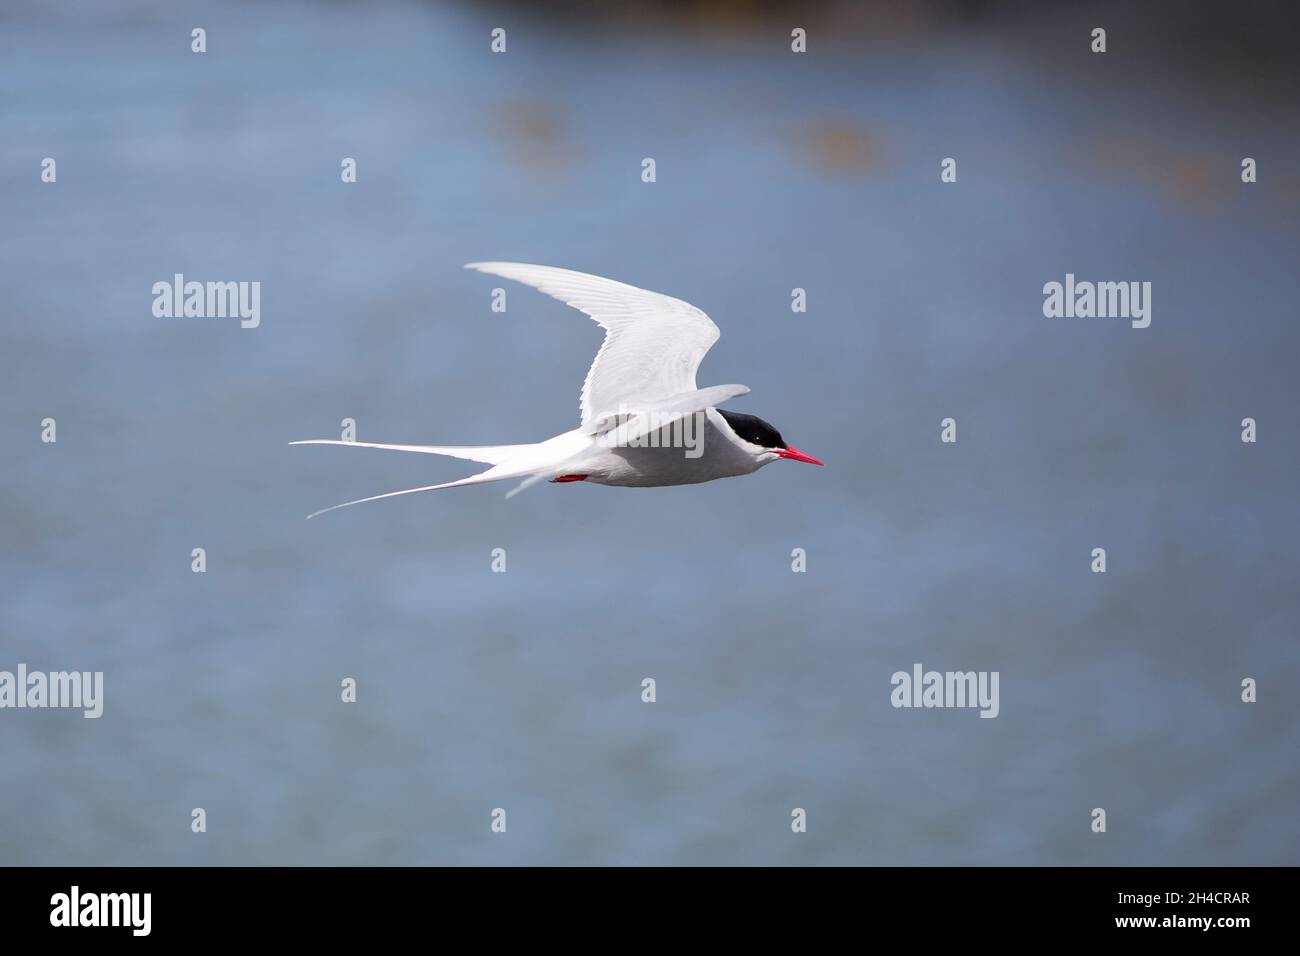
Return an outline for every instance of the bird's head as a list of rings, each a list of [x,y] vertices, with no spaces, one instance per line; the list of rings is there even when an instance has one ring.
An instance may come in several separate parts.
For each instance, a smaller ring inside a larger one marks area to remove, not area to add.
[[[767,422],[758,417],[717,409],[736,435],[746,444],[760,466],[779,459],[786,459],[824,466],[823,462],[787,444],[779,432]]]

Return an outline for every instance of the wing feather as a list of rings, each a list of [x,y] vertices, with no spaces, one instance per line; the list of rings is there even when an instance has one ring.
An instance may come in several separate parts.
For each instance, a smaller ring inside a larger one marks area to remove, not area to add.
[[[685,301],[605,278],[556,267],[501,262],[475,262],[465,267],[520,282],[551,296],[587,314],[606,330],[605,338],[584,381],[580,402],[582,425],[620,408],[656,401],[696,389],[696,373],[703,358],[721,333],[706,313]]]

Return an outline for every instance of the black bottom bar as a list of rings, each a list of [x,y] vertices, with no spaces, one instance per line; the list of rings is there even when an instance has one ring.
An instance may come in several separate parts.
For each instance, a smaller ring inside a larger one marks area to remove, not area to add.
[[[948,937],[985,940],[1041,938],[1042,933],[1179,942],[1199,937],[1229,943],[1261,931],[1271,935],[1284,931],[1289,919],[1284,910],[1294,879],[1293,869],[1064,869],[618,869],[614,870],[286,868],[19,868],[0,870],[0,913],[8,942],[38,936],[50,942],[76,934],[77,943],[97,943],[110,937],[209,942],[287,939],[299,943],[373,942],[421,929],[449,933],[471,930],[497,941],[515,931],[535,943],[621,929],[626,938],[678,938],[676,924],[695,935],[764,940],[775,932],[851,932],[856,939],[879,938],[878,931],[911,926],[926,944]]]

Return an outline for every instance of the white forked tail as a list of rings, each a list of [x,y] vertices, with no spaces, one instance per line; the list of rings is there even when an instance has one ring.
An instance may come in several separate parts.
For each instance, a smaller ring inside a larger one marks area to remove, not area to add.
[[[444,446],[368,443],[334,440],[302,440],[288,443],[292,445],[317,444],[425,453],[491,464],[499,464],[527,449],[535,446],[527,444],[499,446]]]
[[[506,473],[493,474],[506,466],[497,466],[484,472],[454,481],[433,485],[400,490],[345,502],[312,513],[307,516],[307,520],[328,512],[358,504],[399,496],[447,488],[500,480],[519,476],[518,472],[506,470]]]
[[[593,444],[590,437],[575,429],[542,443],[499,446],[438,446],[368,443],[333,440],[316,440],[294,441],[291,445],[318,444],[424,453],[480,462],[494,465],[486,471],[450,482],[395,491],[346,502],[307,515],[309,519],[324,513],[353,505],[394,497],[448,488],[515,478],[528,478],[539,474],[546,478],[557,473],[554,469],[557,463],[570,459],[578,451]]]

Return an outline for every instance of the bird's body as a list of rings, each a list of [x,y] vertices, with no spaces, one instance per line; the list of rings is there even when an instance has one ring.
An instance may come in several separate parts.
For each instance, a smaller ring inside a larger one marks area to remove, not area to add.
[[[692,423],[700,454],[696,458],[687,457],[672,427],[662,428],[647,436],[647,443],[641,447],[615,447],[600,450],[581,465],[581,472],[590,483],[624,487],[649,487],[692,484],[748,474],[761,467],[761,463],[737,443],[734,434],[716,408],[707,408]]]
[[[757,417],[722,411],[715,406],[750,391],[746,386],[730,385],[696,389],[695,373],[704,355],[720,335],[716,326],[703,312],[686,302],[607,279],[553,267],[494,262],[471,264],[467,267],[526,283],[585,312],[606,329],[606,338],[586,377],[581,394],[582,425],[540,443],[499,446],[427,446],[312,440],[291,444],[324,444],[386,449],[449,456],[492,465],[486,471],[456,481],[387,493],[334,506],[324,511],[388,497],[506,479],[524,479],[511,495],[541,480],[578,481],[625,487],[646,487],[691,484],[748,474],[779,457],[822,464],[786,444],[776,430]]]

